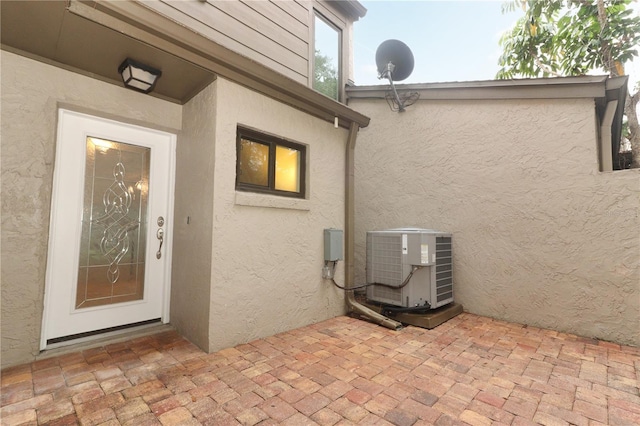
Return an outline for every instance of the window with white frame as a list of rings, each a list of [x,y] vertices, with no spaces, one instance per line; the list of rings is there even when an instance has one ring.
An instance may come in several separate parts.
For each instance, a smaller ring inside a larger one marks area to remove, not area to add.
[[[313,78],[312,87],[316,90],[335,100],[340,100],[340,88],[342,84],[342,73],[341,54],[342,32],[340,28],[334,24],[319,12],[315,11],[314,16],[313,73]]]

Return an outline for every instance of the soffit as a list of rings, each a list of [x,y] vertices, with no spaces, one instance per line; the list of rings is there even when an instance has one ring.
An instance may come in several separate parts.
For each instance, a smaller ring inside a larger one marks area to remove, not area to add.
[[[22,54],[100,79],[121,85],[117,67],[127,56],[160,69],[163,74],[151,95],[183,103],[196,94],[218,75],[332,123],[336,120],[340,127],[349,128],[352,122],[364,127],[369,124],[369,118],[341,103],[220,45],[150,9],[141,1],[81,1],[77,0],[23,1],[1,0],[1,32],[2,48]]]
[[[351,123],[356,123],[361,127],[366,127],[369,123],[370,119],[355,110],[279,73],[272,69],[248,58],[215,42],[187,27],[149,8],[141,1],[98,1],[95,8],[90,8],[83,2],[69,0],[71,11],[76,14],[122,33],[151,46],[155,46],[178,57],[186,60],[229,80],[317,117],[345,128],[350,128]]]
[[[3,49],[9,50],[83,74],[122,86],[121,79],[117,69],[124,59],[129,57],[161,70],[162,74],[152,95],[174,102],[183,104],[209,84],[216,78],[214,73],[128,36],[69,12],[66,1],[10,1],[2,0],[0,4],[1,9],[0,34]]]

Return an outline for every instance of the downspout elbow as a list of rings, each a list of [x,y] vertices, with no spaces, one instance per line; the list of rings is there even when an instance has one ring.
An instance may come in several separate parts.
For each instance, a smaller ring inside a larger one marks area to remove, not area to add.
[[[356,301],[353,294],[353,291],[347,291],[346,296],[346,301],[347,305],[352,312],[355,312],[363,316],[377,324],[392,330],[398,330],[403,327],[401,323],[386,317],[364,306]]]

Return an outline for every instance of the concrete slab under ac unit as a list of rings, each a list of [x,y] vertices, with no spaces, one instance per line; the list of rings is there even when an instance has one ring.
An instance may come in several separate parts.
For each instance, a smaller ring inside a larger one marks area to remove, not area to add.
[[[384,315],[392,319],[402,323],[428,329],[432,329],[463,312],[463,305],[454,302],[445,306],[432,310],[424,314],[399,313],[391,314],[385,311]],[[382,313],[384,308],[377,304],[372,304],[365,302],[361,302],[362,304],[378,313]]]

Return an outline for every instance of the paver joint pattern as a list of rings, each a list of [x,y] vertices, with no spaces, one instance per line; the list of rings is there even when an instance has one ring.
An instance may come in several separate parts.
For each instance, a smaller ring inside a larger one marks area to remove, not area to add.
[[[0,416],[2,425],[261,425],[535,425],[640,425],[640,349],[463,313],[431,331],[410,326],[395,332],[364,321],[342,316],[207,355],[173,331],[8,368],[2,371]]]

